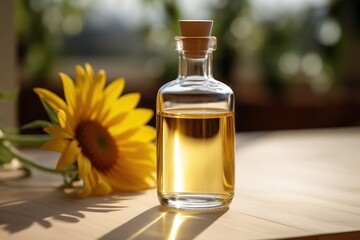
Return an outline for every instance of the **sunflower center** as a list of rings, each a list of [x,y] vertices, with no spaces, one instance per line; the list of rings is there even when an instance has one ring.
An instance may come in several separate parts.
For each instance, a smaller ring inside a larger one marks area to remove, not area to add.
[[[98,122],[89,120],[80,123],[75,130],[76,138],[78,141],[81,148],[82,153],[91,161],[93,167],[94,167],[98,170],[103,172],[111,168],[114,163],[115,163],[118,156],[118,149],[114,140],[106,128],[99,123]]]

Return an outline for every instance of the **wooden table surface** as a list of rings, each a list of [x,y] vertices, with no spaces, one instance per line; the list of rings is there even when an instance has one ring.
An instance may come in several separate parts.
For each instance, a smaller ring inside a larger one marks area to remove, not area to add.
[[[360,128],[344,128],[340,129],[284,131],[244,134],[237,134],[236,171],[236,192],[233,202],[227,211],[209,213],[177,212],[167,211],[159,206],[155,189],[135,194],[116,194],[103,197],[94,197],[83,199],[75,199],[68,196],[59,188],[62,182],[61,177],[36,171],[31,178],[20,179],[0,182],[0,239],[195,239],[281,239],[285,238],[330,240],[339,239],[360,239],[360,183]],[[55,166],[57,156],[53,153],[36,150],[25,150],[40,162]]]

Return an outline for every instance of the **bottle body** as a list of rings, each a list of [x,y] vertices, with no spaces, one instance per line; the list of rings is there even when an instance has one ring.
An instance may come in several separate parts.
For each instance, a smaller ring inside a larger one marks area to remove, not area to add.
[[[233,131],[234,113],[219,113],[215,111],[214,113],[209,113],[202,115],[198,114],[174,113],[161,113],[157,114],[159,130],[159,149],[162,149],[158,153],[158,195],[160,202],[164,205],[175,208],[186,209],[209,209],[225,207],[229,205],[233,197],[234,189],[234,135]]]
[[[211,54],[207,54],[204,58],[188,58],[180,53],[180,73],[177,79],[164,85],[159,91],[157,97],[157,183],[158,197],[161,204],[172,208],[201,210],[228,207],[234,195],[234,173],[235,143],[234,110],[234,94],[228,86],[212,78],[208,68],[211,60]]]

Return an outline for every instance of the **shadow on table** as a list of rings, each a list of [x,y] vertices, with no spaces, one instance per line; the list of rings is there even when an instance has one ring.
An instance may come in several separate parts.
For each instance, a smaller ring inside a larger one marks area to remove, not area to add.
[[[110,232],[100,238],[101,240],[114,239],[145,239],[149,240],[154,239],[193,239],[207,228],[225,213],[229,209],[213,212],[202,212],[174,211],[166,209],[161,206],[156,206],[144,212],[122,225]]]
[[[118,203],[123,200],[131,198],[131,196],[121,195],[112,195],[104,197],[95,197],[83,199],[77,199],[67,196],[61,191],[54,191],[34,197],[35,196],[29,196],[30,199],[0,203],[0,225],[2,229],[12,234],[26,229],[30,227],[35,223],[40,224],[43,228],[48,228],[52,227],[53,220],[74,223],[78,222],[86,216],[83,212],[94,212],[103,213],[115,211],[119,211],[127,206],[115,206],[114,203]]]

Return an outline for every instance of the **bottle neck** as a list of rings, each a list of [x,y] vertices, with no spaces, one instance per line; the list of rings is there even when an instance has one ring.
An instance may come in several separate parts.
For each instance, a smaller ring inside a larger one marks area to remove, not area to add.
[[[213,52],[209,51],[200,57],[194,57],[188,56],[182,52],[179,53],[179,78],[181,79],[191,77],[197,77],[202,79],[205,78],[212,78],[212,53]]]

